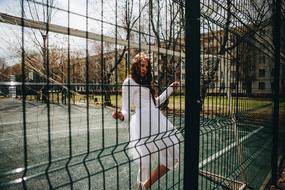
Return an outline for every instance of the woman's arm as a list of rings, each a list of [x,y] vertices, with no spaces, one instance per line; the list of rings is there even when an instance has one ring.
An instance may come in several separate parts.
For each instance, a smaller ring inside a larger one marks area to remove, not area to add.
[[[123,82],[122,89],[122,111],[121,111],[123,115],[123,120],[128,120],[130,114],[130,110],[131,102],[132,102],[130,98],[131,98],[130,94],[132,94],[131,90],[134,88],[130,88],[131,86],[131,82],[130,78],[128,78]]]
[[[130,111],[130,103],[131,101],[129,97],[129,94],[131,94],[131,92],[128,92],[131,90],[130,86],[130,82],[131,82],[128,77],[123,83],[122,88],[122,110],[120,111],[115,111],[112,113],[112,117],[115,119],[120,119],[121,121],[128,120]]]
[[[172,83],[160,96],[156,98],[156,105],[159,106],[164,103],[167,99],[180,84],[178,81],[176,81]]]

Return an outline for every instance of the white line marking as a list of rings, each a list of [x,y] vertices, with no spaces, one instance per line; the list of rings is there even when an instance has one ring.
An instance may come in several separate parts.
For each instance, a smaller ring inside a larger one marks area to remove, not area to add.
[[[72,136],[75,136],[81,134],[86,134],[87,132],[87,128],[83,129],[78,129],[72,129]],[[70,136],[69,135],[68,132],[70,131],[67,129],[65,130],[59,130],[52,132],[51,133],[52,136],[56,134],[62,134],[64,135],[66,132],[66,136]],[[44,132],[40,133],[37,133],[37,136],[42,137],[47,137],[48,132]],[[89,128],[89,132],[98,130],[102,130],[102,128]],[[12,135],[17,136],[18,136],[22,137],[22,133],[17,134],[17,133],[8,132]],[[8,138],[4,139],[1,139],[0,142],[11,140],[15,140],[15,138]],[[116,127],[104,127],[104,129],[116,129]],[[29,134],[31,135],[26,135],[26,137],[35,137],[35,134]],[[127,127],[121,126],[123,127],[118,126],[119,129],[124,129]],[[64,136],[57,136],[58,137],[66,137]],[[40,130],[42,129],[37,129]],[[35,130],[37,130],[36,128]]]
[[[232,143],[223,149],[212,155],[200,162],[199,163],[199,168],[201,168],[210,162],[214,160],[222,155],[228,151],[238,145],[237,144],[235,141],[234,143]],[[261,127],[257,129],[245,136],[239,139],[240,143],[241,143],[246,140],[253,135],[257,133],[265,127]]]

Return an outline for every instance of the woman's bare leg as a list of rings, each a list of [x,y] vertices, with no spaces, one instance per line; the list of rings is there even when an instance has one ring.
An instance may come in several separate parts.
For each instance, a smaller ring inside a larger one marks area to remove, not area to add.
[[[149,176],[150,172],[150,168],[148,167],[144,167],[138,170],[137,179],[138,184],[139,182],[143,182],[147,180]]]
[[[163,165],[159,165],[158,167],[154,169],[151,173],[151,175],[144,183],[145,188],[148,189],[149,189],[152,184],[153,184],[164,175],[170,170],[165,166]]]

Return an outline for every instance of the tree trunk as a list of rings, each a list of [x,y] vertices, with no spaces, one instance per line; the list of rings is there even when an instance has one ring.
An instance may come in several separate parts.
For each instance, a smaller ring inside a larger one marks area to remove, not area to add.
[[[43,41],[43,45],[42,49],[43,53],[43,62],[46,76],[46,80],[49,80],[49,76],[47,76],[48,71],[47,54],[47,35],[44,35],[42,34]],[[43,103],[47,103],[48,97],[48,88],[46,84],[43,89],[42,97],[42,101]]]
[[[168,71],[167,70],[167,61],[165,56],[161,55],[161,60],[158,60],[159,65],[158,66],[158,96],[168,87],[167,76]],[[166,110],[168,109],[168,105],[169,103],[168,98],[164,103],[160,105],[160,109],[162,110]]]
[[[111,101],[110,93],[111,93],[110,83],[112,82],[110,82],[111,78],[111,74],[109,73],[105,75],[103,82],[105,85],[103,87],[104,99],[104,103],[103,101],[104,106],[112,106]]]

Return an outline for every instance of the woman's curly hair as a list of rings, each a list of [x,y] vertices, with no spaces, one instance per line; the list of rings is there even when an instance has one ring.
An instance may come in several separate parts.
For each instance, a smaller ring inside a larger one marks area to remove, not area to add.
[[[130,70],[131,78],[137,83],[144,87],[149,88],[154,102],[155,104],[155,100],[154,96],[155,92],[151,85],[152,81],[151,64],[150,60],[148,56],[145,52],[141,52],[137,54],[136,54],[132,60],[131,68]],[[148,61],[148,67],[146,75],[143,77],[141,77],[140,72],[140,65],[143,59]]]

